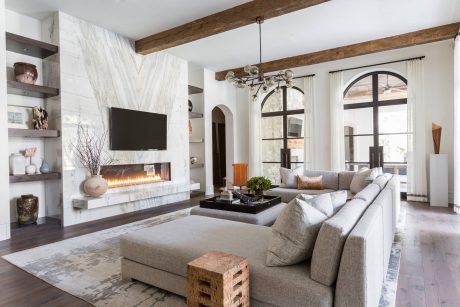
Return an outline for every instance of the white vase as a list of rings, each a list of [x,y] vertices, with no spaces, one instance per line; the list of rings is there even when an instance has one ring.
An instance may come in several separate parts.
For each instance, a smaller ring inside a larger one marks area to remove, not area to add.
[[[35,174],[36,173],[36,169],[37,169],[35,165],[33,164],[29,164],[31,165],[27,165],[25,168],[26,174],[31,175],[31,174]]]
[[[99,197],[106,193],[106,192],[108,188],[108,184],[106,180],[101,176],[103,175],[92,175],[91,177],[85,180],[83,187],[84,192],[89,196],[94,197]]]
[[[25,174],[26,164],[25,158],[22,154],[18,153],[12,153],[10,156],[9,160],[10,168],[10,174],[13,175],[23,175]]]

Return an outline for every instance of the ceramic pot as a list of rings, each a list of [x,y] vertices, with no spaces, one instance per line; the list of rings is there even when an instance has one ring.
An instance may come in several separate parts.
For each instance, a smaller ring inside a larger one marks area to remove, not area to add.
[[[188,111],[191,112],[192,112],[193,108],[193,104],[191,100],[188,100]]]
[[[22,154],[18,153],[12,153],[9,158],[10,172],[11,175],[24,175],[25,173],[26,163],[25,158]]]
[[[38,73],[35,65],[27,63],[21,62],[18,62],[14,63],[14,69],[15,77],[16,81],[23,83],[30,84],[35,84],[36,81],[38,76]]]
[[[38,197],[31,195],[23,195],[16,201],[17,205],[18,223],[21,225],[26,225],[36,223],[38,216]]]
[[[45,174],[50,172],[50,169],[48,163],[44,160],[43,160],[40,168],[40,172],[44,174]]]
[[[37,167],[33,164],[29,164],[31,165],[27,165],[25,168],[26,174],[31,175],[36,173]]]
[[[196,157],[190,157],[190,163],[193,164],[197,163],[198,162],[198,158]]]
[[[85,180],[83,187],[84,192],[89,196],[94,197],[99,197],[106,193],[106,192],[108,188],[108,184],[106,180],[101,176],[103,175],[92,175],[91,177]]]

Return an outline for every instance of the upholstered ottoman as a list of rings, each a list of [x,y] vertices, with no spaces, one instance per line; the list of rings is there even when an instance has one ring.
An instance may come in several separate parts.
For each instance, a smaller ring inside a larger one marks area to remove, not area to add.
[[[229,211],[197,207],[193,208],[190,213],[192,215],[197,215],[228,220],[258,225],[269,226],[273,225],[276,219],[279,215],[285,204],[286,203],[281,203],[255,214]]]

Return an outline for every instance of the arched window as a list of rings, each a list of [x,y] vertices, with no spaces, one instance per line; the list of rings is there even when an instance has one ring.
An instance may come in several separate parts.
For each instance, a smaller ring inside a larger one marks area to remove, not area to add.
[[[406,175],[407,153],[407,79],[395,73],[386,71],[376,71],[361,76],[352,82],[344,92],[345,155],[346,168],[350,170],[356,170],[363,166],[374,167],[383,167],[385,172]]]
[[[304,110],[303,91],[296,87],[289,88],[281,86],[280,90],[273,90],[265,97],[262,103],[262,150],[263,172],[264,176],[270,178],[274,184],[280,184],[280,178],[279,167],[294,168],[304,163],[303,151],[304,143]]]

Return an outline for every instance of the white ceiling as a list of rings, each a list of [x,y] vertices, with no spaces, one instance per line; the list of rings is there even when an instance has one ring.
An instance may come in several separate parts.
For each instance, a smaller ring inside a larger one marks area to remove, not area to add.
[[[332,0],[332,1],[272,19],[266,20],[262,27],[263,35],[263,60],[267,61],[351,44],[460,21],[460,0]],[[42,18],[53,11],[59,10],[114,31],[133,39],[137,39],[246,2],[242,0],[201,0],[197,1],[183,0],[77,0],[6,0],[7,8],[17,12],[37,18]],[[216,71],[258,62],[258,39],[257,25],[254,24],[166,50],[182,58]]]

